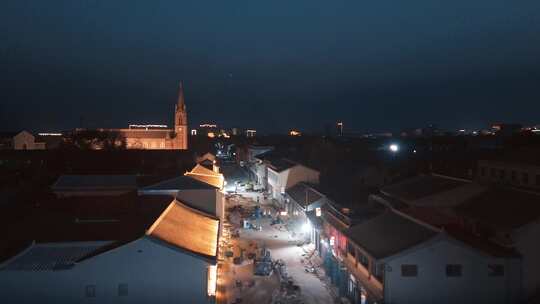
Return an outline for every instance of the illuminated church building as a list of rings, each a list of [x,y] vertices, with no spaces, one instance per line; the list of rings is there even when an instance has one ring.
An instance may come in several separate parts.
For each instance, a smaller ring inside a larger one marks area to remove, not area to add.
[[[130,129],[117,129],[121,136],[125,138],[126,142],[126,148],[131,149],[151,149],[184,150],[188,149],[187,114],[184,96],[183,85],[181,81],[179,85],[177,104],[176,102],[175,109],[174,129],[170,129],[165,126],[161,126],[147,125],[143,126],[135,125],[130,125]]]

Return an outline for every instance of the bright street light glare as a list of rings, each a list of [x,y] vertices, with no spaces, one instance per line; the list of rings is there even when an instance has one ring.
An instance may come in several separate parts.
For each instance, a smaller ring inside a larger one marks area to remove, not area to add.
[[[399,146],[396,144],[391,144],[389,147],[390,151],[395,152],[397,152],[399,150]]]
[[[302,225],[302,231],[305,232],[309,232],[311,229],[312,228],[310,223],[308,222],[306,222],[306,223]]]

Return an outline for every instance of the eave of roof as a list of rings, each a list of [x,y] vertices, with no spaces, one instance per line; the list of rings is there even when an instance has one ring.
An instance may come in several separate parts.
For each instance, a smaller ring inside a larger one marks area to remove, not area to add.
[[[219,232],[219,219],[188,206],[177,200],[174,200],[148,230],[145,235],[159,239],[172,245],[202,256],[208,259],[215,259],[217,256],[217,252]]]
[[[304,208],[323,199],[324,196],[309,186],[301,182],[286,190],[286,194],[290,196],[293,200]]]
[[[408,249],[426,241],[434,237],[439,233],[436,230],[407,218],[389,210],[381,214],[360,224],[352,226],[344,232],[350,240],[367,252],[368,254],[377,259],[386,258]]]
[[[150,185],[142,188],[141,191],[149,191],[172,190],[183,190],[206,189],[218,189],[214,186],[202,181],[200,181],[189,176],[183,175],[160,182],[156,184]]]

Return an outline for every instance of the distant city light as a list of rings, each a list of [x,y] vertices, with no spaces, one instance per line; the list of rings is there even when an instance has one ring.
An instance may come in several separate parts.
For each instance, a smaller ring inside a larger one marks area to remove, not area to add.
[[[399,146],[396,144],[391,144],[389,147],[390,151],[393,152],[398,152],[399,150]]]
[[[256,134],[256,130],[251,129],[247,129],[249,130],[246,130],[246,136],[249,137],[254,137]]]
[[[296,130],[291,130],[289,133],[290,136],[301,136],[301,132]]]
[[[38,133],[39,136],[61,136],[64,134],[60,133]]]
[[[415,153],[416,155],[417,151],[416,148],[415,150],[414,148],[413,153]]]
[[[209,138],[215,138],[215,133],[213,132],[208,132],[207,135]]]
[[[340,122],[337,122],[338,133],[340,133],[337,135],[342,136],[343,134],[343,129],[344,125],[342,121],[338,121]]]
[[[196,136],[197,134],[197,130],[196,129],[192,129],[191,131],[191,135]]]
[[[217,128],[217,124],[202,124],[198,127],[205,128]]]

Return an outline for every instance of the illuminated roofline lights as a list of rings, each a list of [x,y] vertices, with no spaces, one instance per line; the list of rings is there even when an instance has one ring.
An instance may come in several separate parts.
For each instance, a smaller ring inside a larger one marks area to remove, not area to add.
[[[39,136],[61,136],[64,134],[60,133],[38,133]]]
[[[167,125],[157,124],[129,124],[129,128],[165,128],[169,127]]]

